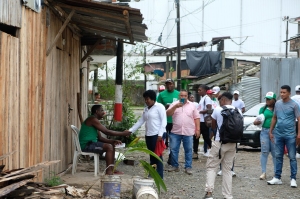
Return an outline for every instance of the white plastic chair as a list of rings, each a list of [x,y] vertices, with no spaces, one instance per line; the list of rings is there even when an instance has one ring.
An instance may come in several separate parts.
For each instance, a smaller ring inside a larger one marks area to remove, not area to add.
[[[79,133],[79,129],[76,126],[72,125],[71,126],[72,130],[72,135],[74,143],[75,148],[73,160],[72,171],[72,175],[74,175],[76,173],[78,157],[80,155],[85,155],[94,156],[94,175],[97,176],[99,172],[99,154],[90,152],[82,152],[79,141],[79,136],[78,138]]]

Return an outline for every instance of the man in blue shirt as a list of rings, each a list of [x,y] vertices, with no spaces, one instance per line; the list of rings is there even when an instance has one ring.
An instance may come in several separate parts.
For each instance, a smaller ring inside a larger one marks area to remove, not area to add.
[[[290,86],[285,85],[281,87],[280,94],[281,100],[277,101],[275,105],[274,112],[269,132],[269,135],[272,142],[276,141],[275,142],[275,148],[276,166],[275,177],[271,180],[267,182],[269,185],[282,184],[281,177],[283,162],[283,158],[284,148],[285,144],[288,150],[288,155],[290,160],[291,176],[290,175],[291,181],[290,185],[293,189],[297,187],[296,178],[297,172],[296,145],[300,145],[300,129],[299,127],[300,123],[298,123],[298,131],[296,136],[295,119],[300,120],[300,109],[297,103],[290,98],[291,90]]]

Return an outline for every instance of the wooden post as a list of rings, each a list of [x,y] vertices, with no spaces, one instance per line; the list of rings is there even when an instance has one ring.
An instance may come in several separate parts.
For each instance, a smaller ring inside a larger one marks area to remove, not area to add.
[[[225,68],[225,53],[226,52],[222,51],[222,66],[221,70],[223,71]]]
[[[144,67],[144,89],[146,92],[147,88],[147,77],[145,69],[146,67],[146,47],[144,47],[144,55],[143,59]]]
[[[173,53],[171,50],[171,55],[170,68],[168,69],[171,69],[171,67],[173,72]],[[171,71],[170,77],[172,80],[172,73]],[[170,73],[170,72],[169,71],[169,73]]]
[[[53,48],[56,44],[57,41],[61,35],[65,28],[68,24],[75,12],[75,10],[72,10],[67,18],[64,23],[62,27],[61,27],[54,40],[48,49],[46,53],[46,56],[48,56]]]
[[[99,44],[100,43],[102,39],[100,38],[99,38],[92,47],[89,48],[88,51],[81,60],[81,63],[83,63],[87,58]]]
[[[166,72],[165,70],[166,74],[166,79],[169,79],[169,69],[170,65],[169,56],[168,54],[166,57]]]
[[[237,59],[235,58],[233,63],[232,70],[232,80],[233,84],[236,84],[237,82]]]
[[[123,91],[122,93],[123,74],[123,58],[124,46],[122,40],[119,40],[118,42],[117,51],[116,70],[116,77],[115,82],[116,86],[115,95],[114,116],[114,119],[119,122],[123,121],[122,120],[122,99]]]

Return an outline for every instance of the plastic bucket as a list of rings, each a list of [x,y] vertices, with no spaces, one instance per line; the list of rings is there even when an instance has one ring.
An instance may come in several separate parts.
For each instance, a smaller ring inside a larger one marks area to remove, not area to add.
[[[145,186],[153,188],[154,184],[154,180],[153,179],[149,179],[139,178],[135,177],[137,178],[134,178],[133,183],[133,199],[137,198],[136,195],[137,197],[137,192],[139,191],[141,187]]]
[[[121,180],[119,176],[109,175],[105,176],[104,175],[101,181],[101,188],[102,198],[105,199],[120,199],[121,193]]]
[[[158,199],[158,195],[156,191],[151,187],[147,186],[142,186],[139,190],[136,195],[136,199]]]

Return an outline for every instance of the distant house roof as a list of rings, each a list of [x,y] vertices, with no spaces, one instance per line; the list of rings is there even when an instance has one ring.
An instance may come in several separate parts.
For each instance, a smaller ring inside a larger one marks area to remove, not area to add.
[[[117,39],[128,40],[130,44],[135,42],[133,41],[142,42],[148,38],[145,35],[146,25],[142,23],[143,19],[142,15],[139,9],[131,8],[127,6],[123,6],[107,3],[95,2],[79,0],[53,0],[48,2],[56,8],[56,9],[64,11],[68,15],[75,9],[75,13],[72,17],[70,23],[74,25],[80,31],[80,35],[82,35],[82,45],[91,45],[95,43],[99,38],[105,38],[115,40]]]
[[[171,52],[173,53],[177,52],[177,47],[173,47],[169,48],[161,48],[153,50],[153,55],[159,55],[166,54]],[[193,48],[198,48],[204,46],[208,42],[204,41],[201,41],[203,42],[196,42],[184,45],[183,44],[180,48],[181,50]]]
[[[161,48],[153,50],[153,55],[162,55],[167,54],[172,52],[173,54],[177,52],[177,47],[172,47],[168,48]],[[187,44],[180,47],[181,50],[194,48],[198,48],[204,46],[209,43],[206,41],[202,41],[200,42],[196,42]],[[216,37],[212,38],[212,39],[209,44],[210,46],[217,44],[221,41],[226,39],[230,39],[230,36],[225,36],[223,37]]]

